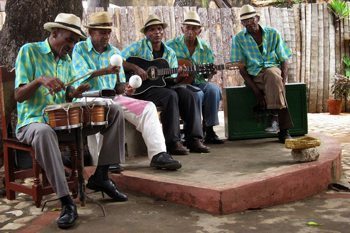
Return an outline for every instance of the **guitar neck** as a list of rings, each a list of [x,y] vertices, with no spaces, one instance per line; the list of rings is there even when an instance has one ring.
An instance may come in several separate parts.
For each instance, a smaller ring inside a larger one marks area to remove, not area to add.
[[[220,64],[218,65],[214,65],[217,71],[218,70],[225,70],[226,68],[225,64]]]
[[[160,68],[158,69],[157,70],[157,75],[160,76],[166,76],[171,75],[177,73],[178,73],[178,68]]]

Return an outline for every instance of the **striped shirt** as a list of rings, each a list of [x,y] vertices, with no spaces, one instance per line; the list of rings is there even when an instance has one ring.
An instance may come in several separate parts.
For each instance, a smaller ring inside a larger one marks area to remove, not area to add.
[[[70,81],[73,75],[72,74],[71,58],[67,55],[67,56],[56,61],[53,53],[49,44],[48,39],[44,40],[46,41],[32,43],[28,43],[22,46],[17,56],[15,67],[16,78],[15,79],[15,88],[16,88],[29,83],[41,76],[52,77],[58,77],[62,82],[66,83]],[[24,126],[34,122],[41,123],[45,122],[43,115],[43,110],[48,105],[65,103],[65,92],[63,91],[59,92],[54,95],[46,95],[48,91],[46,87],[40,86],[30,98],[21,103],[17,103],[18,120],[16,130]]]
[[[191,56],[189,51],[185,43],[184,39],[184,35],[182,35],[177,37],[166,42],[166,44],[174,50],[178,59],[185,59],[189,60],[194,64],[205,64],[214,63],[214,57],[213,52],[209,44],[201,38],[197,37],[197,41],[198,43],[195,49],[195,50]],[[204,83],[206,82],[205,77],[207,76],[203,75],[197,74],[195,76],[195,83]]]
[[[122,56],[126,59],[133,56],[142,58],[148,60],[152,60],[154,59],[153,55],[153,51],[151,43],[147,38],[145,38],[133,43],[126,48],[122,51]],[[178,64],[175,52],[169,47],[163,43],[164,47],[164,52],[162,58],[168,61],[170,69],[171,68],[177,68]],[[175,74],[171,77],[176,77],[177,75]]]
[[[248,73],[251,75],[256,76],[259,74],[262,69],[277,66],[291,57],[291,51],[283,40],[280,34],[276,29],[269,27],[264,27],[260,26],[262,30],[263,36],[262,40],[263,52],[260,52],[259,47],[249,32],[245,28],[235,36],[234,36],[232,40],[231,55],[231,61],[234,62],[241,61],[246,65]]]
[[[73,50],[72,58],[73,62],[73,66],[74,70],[78,77],[80,77],[89,72],[97,70],[108,67],[110,64],[110,59],[112,55],[117,54],[121,55],[121,52],[115,47],[109,44],[106,50],[102,53],[97,52],[94,48],[90,36],[86,41],[82,41],[76,44]],[[91,87],[91,90],[114,89],[117,81],[117,74],[107,74],[109,75],[104,75],[90,79],[87,83],[89,83]],[[123,67],[120,68],[119,77],[121,82],[125,82],[125,77]],[[75,87],[79,86],[83,81],[89,77],[88,75],[86,78],[73,84]]]

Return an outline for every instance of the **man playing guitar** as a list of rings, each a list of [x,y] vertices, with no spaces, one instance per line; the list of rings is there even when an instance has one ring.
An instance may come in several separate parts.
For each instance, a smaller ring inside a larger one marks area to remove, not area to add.
[[[177,59],[185,59],[192,62],[194,64],[214,63],[214,56],[209,44],[197,36],[201,33],[201,28],[202,26],[198,14],[194,11],[190,11],[186,13],[182,28],[183,35],[177,37],[165,43],[176,52]],[[212,78],[213,73],[209,74],[194,74],[194,80],[191,84],[200,88],[201,91],[196,92],[200,100],[200,108],[203,113],[203,126],[205,133],[205,143],[220,144],[225,143],[216,134],[213,129],[214,126],[219,124],[218,114],[219,104],[222,97],[220,88],[216,84],[206,81],[206,78]]]
[[[184,128],[187,146],[191,152],[204,153],[208,153],[210,149],[202,143],[203,134],[201,124],[200,107],[196,98],[196,94],[186,88],[181,87],[177,88],[170,88],[168,84],[167,87],[163,87],[151,88],[139,95],[134,95],[135,98],[151,101],[157,106],[162,107],[161,119],[163,130],[167,145],[167,148],[170,154],[178,154],[187,155],[188,151],[181,142],[180,133],[180,124],[179,120],[181,116],[185,123],[185,128]],[[148,77],[147,72],[136,64],[127,62],[129,57],[137,57],[149,60],[153,60],[158,58],[162,58],[170,64],[170,68],[174,68],[178,67],[176,56],[173,50],[163,43],[164,29],[167,25],[163,22],[155,15],[150,15],[141,31],[147,37],[130,45],[122,51],[122,55],[126,60],[123,64],[125,71],[131,71],[139,75],[145,81]],[[174,74],[172,80],[176,83],[176,74]]]

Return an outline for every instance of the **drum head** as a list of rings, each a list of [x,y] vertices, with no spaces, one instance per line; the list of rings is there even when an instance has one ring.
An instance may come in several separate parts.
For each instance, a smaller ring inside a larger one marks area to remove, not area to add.
[[[66,103],[54,105],[49,105],[45,107],[44,111],[47,112],[61,109],[65,109],[72,108],[81,107],[82,105],[81,103],[77,102],[74,102],[70,103]]]

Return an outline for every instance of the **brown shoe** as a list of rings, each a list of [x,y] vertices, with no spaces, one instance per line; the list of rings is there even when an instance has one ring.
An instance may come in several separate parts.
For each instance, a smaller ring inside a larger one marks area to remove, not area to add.
[[[201,153],[208,153],[210,152],[210,148],[206,146],[202,143],[200,139],[196,138],[190,141],[192,142],[189,142],[189,146],[190,152]]]
[[[179,141],[175,142],[171,148],[170,147],[169,154],[174,155],[187,155],[189,154],[189,150]]]

